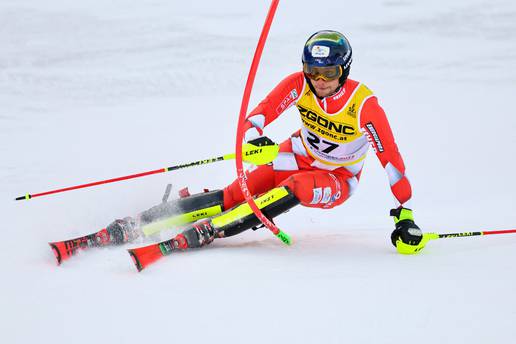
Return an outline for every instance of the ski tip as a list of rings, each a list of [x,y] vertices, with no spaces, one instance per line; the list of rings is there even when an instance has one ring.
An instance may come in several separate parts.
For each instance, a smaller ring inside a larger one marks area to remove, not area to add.
[[[49,243],[50,246],[55,256],[57,263],[57,265],[60,265],[62,261],[62,257],[60,252],[58,248],[55,243]]]
[[[140,262],[137,256],[133,250],[129,249],[130,250],[127,250],[133,261],[139,273],[140,272],[144,269],[142,268],[144,268]]]

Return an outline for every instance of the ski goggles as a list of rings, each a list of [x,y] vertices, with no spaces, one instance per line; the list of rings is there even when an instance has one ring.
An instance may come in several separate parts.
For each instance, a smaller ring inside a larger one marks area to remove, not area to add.
[[[311,66],[304,62],[303,67],[303,71],[306,76],[311,79],[314,80],[322,79],[326,81],[330,81],[335,80],[341,77],[343,73],[341,65],[319,67],[315,66]]]

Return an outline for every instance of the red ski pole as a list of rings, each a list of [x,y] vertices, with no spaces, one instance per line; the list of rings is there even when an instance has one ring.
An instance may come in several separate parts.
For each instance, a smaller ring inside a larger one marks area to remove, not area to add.
[[[503,234],[516,233],[516,229],[510,229],[506,230],[500,230],[484,231],[470,232],[454,233],[440,234],[432,233],[428,233],[428,235],[431,235],[431,239],[451,238],[458,237],[480,236],[489,235]]]
[[[244,122],[247,112],[249,100],[257,70],[265,43],[272,23],[275,12],[280,0],[273,0],[270,6],[254,55],[244,92],[241,105],[237,129],[236,148],[236,163],[237,175],[240,187],[245,198],[250,207],[261,222],[287,245],[291,245],[291,239],[289,235],[280,230],[277,226],[263,214],[256,204],[247,186],[245,173],[243,169],[242,156],[241,158],[243,135],[243,128]]]
[[[105,184],[131,179],[142,177],[155,174],[163,173],[183,168],[207,164],[223,160],[226,160],[224,156],[193,162],[181,165],[174,166],[162,168],[145,172],[133,174],[125,176],[110,179],[102,180],[84,184],[77,185],[49,191],[39,193],[29,194],[15,198],[15,200],[26,200],[34,198],[48,195],[58,193],[95,186]]]
[[[414,246],[403,244],[398,243],[397,246],[398,252],[405,254],[416,254],[420,252],[426,245],[429,241],[434,240],[446,238],[452,238],[465,237],[478,236],[491,235],[516,233],[516,229],[509,229],[507,230],[498,230],[482,231],[470,232],[448,233],[441,233],[443,234],[435,233],[424,233],[422,239],[419,244]]]
[[[138,173],[120,177],[92,182],[58,189],[39,193],[29,194],[15,198],[15,200],[26,200],[47,195],[85,188],[105,184],[157,174],[195,166],[204,165],[220,161],[234,159],[235,157],[235,152],[221,156],[197,161],[179,165],[162,168],[145,172]],[[264,147],[260,147],[250,144],[246,144],[243,150],[238,153],[244,156],[239,157],[247,162],[257,165],[265,164],[270,162],[277,156],[279,148],[278,145],[272,145]]]

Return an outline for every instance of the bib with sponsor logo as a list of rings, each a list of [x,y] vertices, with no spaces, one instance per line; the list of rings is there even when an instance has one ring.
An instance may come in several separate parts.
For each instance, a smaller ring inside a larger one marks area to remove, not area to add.
[[[333,114],[328,113],[322,109],[314,95],[306,83],[300,98],[297,103],[297,107],[300,113],[302,121],[301,135],[303,143],[309,154],[315,159],[325,164],[337,166],[345,166],[354,164],[360,162],[365,158],[369,145],[367,139],[360,130],[359,115],[362,107],[366,100],[374,94],[363,84],[359,84],[353,91],[347,102],[340,110]]]

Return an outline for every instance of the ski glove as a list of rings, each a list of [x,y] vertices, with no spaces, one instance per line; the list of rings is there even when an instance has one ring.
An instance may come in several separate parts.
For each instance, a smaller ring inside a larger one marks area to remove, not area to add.
[[[412,212],[412,210],[407,208],[399,207],[399,208],[390,210],[390,216],[394,216],[395,230],[392,232],[391,237],[392,244],[396,247],[399,253],[406,254],[413,254],[417,253],[423,249],[426,243],[426,240],[422,242],[423,234],[420,228],[415,224]]]

